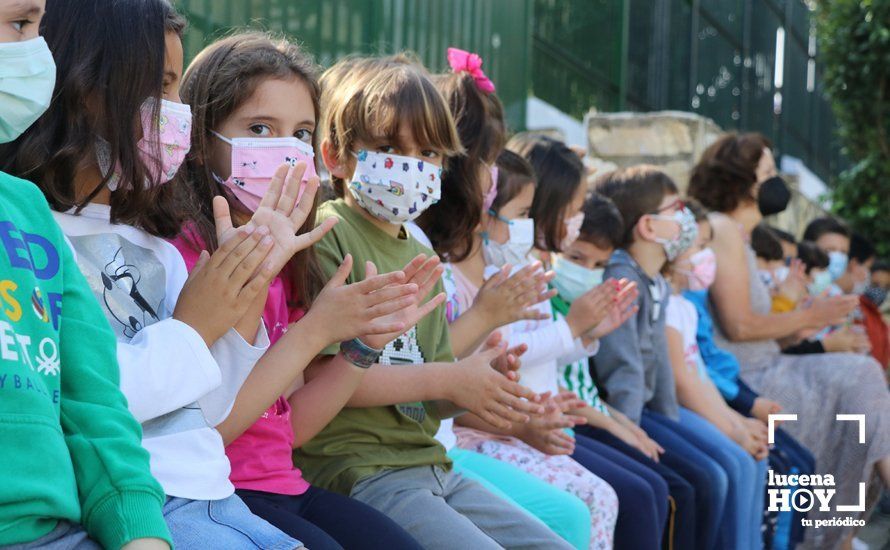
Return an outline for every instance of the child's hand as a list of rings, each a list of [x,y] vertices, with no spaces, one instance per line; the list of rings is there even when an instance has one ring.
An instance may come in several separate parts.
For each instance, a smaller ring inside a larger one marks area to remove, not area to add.
[[[327,333],[327,344],[336,343],[360,337],[393,333],[400,333],[409,327],[396,314],[416,303],[417,284],[403,284],[406,275],[400,271],[379,275],[368,273],[363,281],[347,285],[346,281],[351,271],[353,263],[352,255],[347,254],[340,266],[313,303],[307,314],[314,326],[322,327]]]
[[[799,258],[794,258],[789,265],[789,271],[787,276],[778,286],[776,290],[777,294],[781,295],[795,303],[797,303],[807,296],[807,278],[804,264]]]
[[[617,281],[613,279],[609,279],[602,284],[607,285],[612,285],[615,289],[617,294],[609,308],[608,313],[605,319],[597,325],[586,336],[592,340],[598,339],[612,332],[638,312],[638,306],[634,304],[638,296],[637,283],[623,279]]]
[[[483,420],[499,429],[510,430],[514,423],[523,424],[529,421],[531,415],[543,414],[544,408],[538,403],[540,399],[536,393],[503,375],[492,367],[492,363],[506,352],[506,344],[500,343],[495,346],[485,346],[483,350],[455,363],[450,369],[449,384],[446,398],[456,405],[477,415]]]
[[[556,291],[547,289],[547,284],[556,275],[552,272],[543,272],[541,262],[535,261],[510,276],[511,267],[508,263],[494,275],[485,281],[474,300],[473,307],[480,309],[493,326],[499,327],[521,320],[543,320],[550,316],[532,307],[537,303],[549,299],[555,295]]]
[[[301,196],[297,201],[306,164],[301,162],[291,169],[288,164],[282,164],[276,171],[270,182],[269,188],[251,219],[250,225],[268,227],[276,245],[269,256],[269,265],[276,275],[295,254],[317,243],[336,223],[338,219],[331,217],[326,219],[308,233],[297,234],[314,207],[314,199],[319,186],[318,177],[309,178]],[[213,204],[218,240],[221,245],[232,231],[232,223],[227,201],[222,197],[216,197]]]
[[[553,455],[569,455],[574,452],[575,442],[574,438],[563,430],[587,422],[583,417],[566,414],[566,408],[575,398],[571,392],[562,392],[554,398],[545,393],[542,397],[547,397],[544,414],[533,416],[529,422],[516,428],[517,437],[534,448],[546,454]]]
[[[416,286],[418,290],[411,295],[412,299],[410,303],[382,317],[379,321],[393,324],[397,323],[401,325],[401,329],[383,333],[364,334],[359,338],[367,345],[376,349],[382,349],[390,342],[414,326],[422,319],[445,301],[445,293],[440,293],[424,303],[425,298],[431,291],[442,274],[443,268],[437,255],[427,260],[426,255],[421,254],[408,263],[402,272],[404,276],[404,284]],[[366,279],[377,276],[376,266],[371,262],[366,262]]]
[[[859,332],[848,326],[844,326],[839,329],[831,332],[822,339],[822,343],[826,352],[839,352],[868,353],[870,350],[870,342],[867,335],[863,332]]]
[[[209,347],[238,322],[259,293],[267,286],[275,274],[267,261],[267,257],[274,244],[267,228],[246,226],[238,229],[211,255],[203,251],[182,289],[173,312],[172,317],[191,326],[204,340]]]
[[[751,418],[744,418],[744,424],[755,444],[754,452],[751,453],[756,460],[761,460],[767,457],[769,452],[768,439],[768,430],[766,425],[757,419]]]
[[[566,317],[566,321],[571,329],[573,337],[577,338],[589,332],[599,325],[608,316],[617,294],[616,287],[612,284],[602,284],[595,287],[575,300],[572,304]]]
[[[768,424],[768,416],[771,414],[777,414],[782,411],[782,407],[777,402],[761,397],[757,397],[754,401],[751,411],[752,416],[765,424]]]

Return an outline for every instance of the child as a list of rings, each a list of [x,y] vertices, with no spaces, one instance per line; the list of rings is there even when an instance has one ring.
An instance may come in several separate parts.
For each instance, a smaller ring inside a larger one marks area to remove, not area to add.
[[[736,501],[727,506],[726,517],[735,509],[735,516],[724,523],[727,529],[726,542],[734,548],[758,548],[762,546],[761,523],[764,507],[768,448],[766,425],[755,419],[748,419],[728,407],[708,377],[696,340],[698,317],[694,305],[679,293],[686,289],[705,290],[713,281],[717,266],[713,254],[707,246],[711,236],[711,230],[704,211],[697,203],[691,202],[686,205],[694,215],[698,226],[698,236],[693,245],[678,255],[667,270],[674,291],[667,305],[666,318],[667,345],[676,384],[679,404],[709,421],[698,425],[699,432],[735,460],[735,468],[726,468],[729,479],[728,501]]]
[[[473,66],[474,54],[449,47],[448,56],[454,72],[435,76],[434,82],[449,104],[465,154],[448,159],[442,174],[442,196],[439,202],[426,210],[417,221],[419,225],[409,224],[412,233],[418,240],[434,249],[444,259],[466,266],[472,257],[480,279],[485,268],[480,252],[479,228],[498,192],[496,160],[506,141],[502,106],[481,71]],[[448,296],[446,312],[454,355],[461,357],[473,352],[487,336],[499,327],[518,320],[542,316],[538,310],[529,306],[546,298],[546,274],[540,270],[540,263],[527,266],[508,278],[509,271],[501,270],[487,280],[480,289],[467,282],[466,277],[449,262],[443,274],[443,284]],[[451,418],[442,421],[436,437],[445,447],[456,471],[524,508],[577,548],[589,548],[591,517],[587,505],[575,496],[550,485],[512,465],[485,455],[457,447]],[[433,237],[433,243],[424,231]]]
[[[301,250],[272,283],[263,314],[272,345],[245,382],[230,415],[218,428],[227,444],[226,451],[232,465],[231,480],[251,511],[313,548],[419,547],[410,535],[385,516],[363,503],[309,485],[291,460],[292,449],[313,436],[342,408],[366,371],[349,362],[342,351],[324,370],[324,375],[304,384],[301,371],[325,346],[358,337],[373,347],[384,347],[390,327],[378,328],[383,320],[414,300],[410,292],[418,285],[397,285],[405,273],[376,276],[354,285],[342,285],[352,261],[348,258],[324,290],[312,288],[319,269],[312,248]],[[185,169],[190,203],[199,207],[190,232],[175,241],[191,269],[207,242],[215,249],[214,219],[210,206],[218,194],[225,197],[238,225],[257,219],[264,209],[258,204],[278,165],[288,157],[305,162],[309,171],[314,172],[313,145],[318,112],[319,88],[314,66],[297,46],[261,33],[244,33],[228,37],[204,48],[186,72],[181,93],[194,112],[192,153]],[[233,186],[234,159],[258,161],[256,174],[266,174]],[[315,218],[311,211],[299,233],[312,228]]]
[[[674,259],[694,242],[698,230],[694,218],[679,198],[676,186],[668,176],[652,167],[640,166],[614,172],[603,176],[597,185],[598,191],[610,198],[619,210],[624,221],[621,247],[613,253],[604,273],[605,277],[626,278],[641,288],[636,316],[603,339],[594,367],[610,404],[639,425],[666,450],[663,459],[667,465],[682,475],[694,487],[696,498],[697,548],[713,548],[720,534],[728,487],[727,473],[715,458],[725,459],[711,443],[680,424],[681,412],[677,400],[665,337],[665,310],[671,291],[660,273],[666,262]],[[693,413],[683,414],[694,421]]]
[[[504,350],[502,345],[453,363],[443,306],[437,309],[383,349],[367,351],[381,364],[372,367],[348,404],[315,438],[294,453],[313,483],[346,494],[380,510],[406,529],[423,547],[569,547],[540,522],[450,470],[450,460],[434,437],[441,418],[452,416],[460,406],[501,424],[528,419],[524,414],[538,412],[537,397],[488,366]],[[401,57],[347,61],[348,71],[336,65],[322,78],[322,154],[339,198],[322,206],[318,214],[336,216],[341,220],[316,248],[323,273],[332,274],[349,251],[359,264],[371,260],[382,270],[400,267],[420,253],[431,253],[406,232],[404,223],[418,217],[439,195],[440,167],[444,159],[462,150],[447,106],[421,66]]]
[[[560,385],[576,393],[586,405],[571,412],[585,418],[587,424],[574,428],[578,434],[607,445],[655,472],[667,483],[673,504],[666,533],[669,538],[668,542],[676,548],[692,548],[695,543],[695,505],[693,487],[660,459],[663,449],[638,426],[600,397],[587,357],[561,366]],[[584,221],[578,238],[554,259],[555,277],[553,284],[560,294],[551,300],[556,316],[565,316],[574,300],[602,282],[604,270],[623,233],[623,222],[620,213],[610,200],[596,193],[590,193],[583,207]],[[635,309],[631,308],[629,314],[635,313]]]
[[[128,411],[119,388],[114,339],[41,193],[30,183],[0,172],[0,240],[6,253],[0,261],[3,313],[0,327],[3,343],[0,357],[0,434],[4,480],[0,494],[0,546],[101,548],[168,548],[171,541],[162,513],[163,491],[149,473],[148,455],[140,446],[141,430]],[[52,55],[38,31],[44,8],[44,1],[20,2],[0,0],[0,70],[5,90],[19,90],[34,100],[21,106],[0,98],[0,144],[14,141],[46,110],[53,92],[56,70]]]
[[[57,212],[55,216],[76,252],[78,264],[100,301],[117,336],[121,386],[134,416],[143,424],[143,445],[151,454],[151,468],[168,497],[163,511],[177,548],[203,547],[208,539],[223,547],[296,548],[302,544],[252,514],[234,493],[222,439],[214,427],[226,418],[241,384],[269,343],[260,319],[262,295],[280,258],[288,252],[275,245],[269,228],[249,226],[225,233],[223,245],[211,256],[204,253],[189,280],[181,255],[165,238],[175,236],[182,225],[172,204],[176,183],[169,183],[189,147],[190,110],[178,102],[179,76],[182,70],[181,32],[185,23],[165,0],[96,0],[75,3],[52,1],[42,28],[57,60],[59,85],[49,110],[3,159],[17,171],[35,178]]]

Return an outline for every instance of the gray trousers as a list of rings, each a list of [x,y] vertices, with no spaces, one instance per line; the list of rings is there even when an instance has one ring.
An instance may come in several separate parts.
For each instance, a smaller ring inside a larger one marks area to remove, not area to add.
[[[507,548],[512,549],[572,549],[571,545],[557,535],[538,519],[489,492],[480,485],[455,473],[449,473],[438,467],[426,466],[384,471],[361,481],[355,485],[350,496],[375,508],[390,517],[416,539],[424,547],[433,550],[447,549],[466,550]]]
[[[2,547],[6,550],[30,550],[34,549],[47,550],[101,550],[101,546],[88,537],[86,533],[80,525],[73,524],[66,521],[60,521],[58,525],[46,535],[36,540],[29,543],[18,544]]]

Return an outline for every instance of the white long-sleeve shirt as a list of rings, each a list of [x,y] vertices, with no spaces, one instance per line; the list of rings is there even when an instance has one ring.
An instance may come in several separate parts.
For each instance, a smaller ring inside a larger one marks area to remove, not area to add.
[[[193,328],[172,318],[172,313],[188,274],[183,258],[173,245],[132,226],[111,224],[109,206],[90,204],[77,215],[62,212],[54,214],[73,248],[79,265],[101,305],[118,339],[118,356],[121,372],[121,388],[127,399],[130,410],[143,427],[143,445],[151,454],[151,471],[169,496],[200,500],[217,500],[233,495],[234,488],[228,479],[230,468],[221,437],[214,427],[226,418],[245,379],[270,344],[262,322],[254,344],[247,343],[235,330],[231,330],[209,348]]]

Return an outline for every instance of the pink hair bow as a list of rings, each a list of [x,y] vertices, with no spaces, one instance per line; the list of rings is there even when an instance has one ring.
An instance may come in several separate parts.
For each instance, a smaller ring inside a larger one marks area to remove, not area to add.
[[[454,73],[463,72],[467,72],[473,77],[478,88],[487,95],[495,92],[495,87],[493,83],[485,74],[481,69],[482,63],[481,57],[474,53],[455,48],[447,48],[447,58],[450,66]]]

